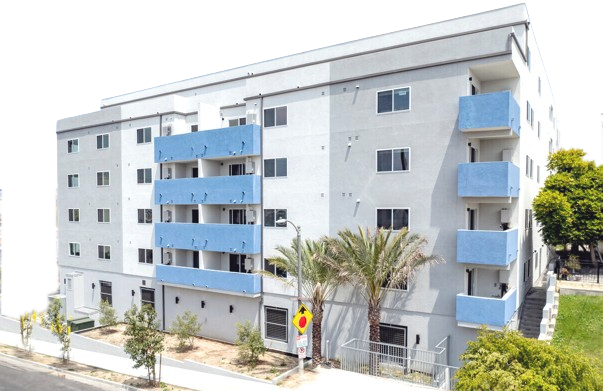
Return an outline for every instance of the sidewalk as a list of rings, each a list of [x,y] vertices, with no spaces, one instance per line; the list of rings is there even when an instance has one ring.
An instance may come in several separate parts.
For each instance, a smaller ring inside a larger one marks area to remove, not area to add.
[[[269,382],[197,363],[186,361],[185,362],[163,357],[161,372],[162,382],[173,385],[203,391],[276,391],[285,389]],[[409,391],[434,390],[433,388],[385,379],[372,377],[344,371],[338,369],[318,368],[298,380],[294,390],[303,391],[344,388],[353,389],[374,387],[383,390]],[[70,355],[71,361],[137,377],[146,378],[147,374],[144,368],[136,369],[132,368],[132,361],[121,348],[75,334],[73,334]],[[62,357],[59,344],[48,330],[36,327],[32,336],[32,351],[55,357]],[[18,321],[0,316],[0,344],[21,347]]]

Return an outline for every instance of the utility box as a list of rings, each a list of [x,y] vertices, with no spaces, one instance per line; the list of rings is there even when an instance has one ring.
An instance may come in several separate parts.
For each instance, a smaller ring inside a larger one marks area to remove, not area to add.
[[[93,328],[95,324],[94,320],[88,317],[74,319],[68,322],[71,327],[71,331],[74,332],[80,331],[88,329]]]

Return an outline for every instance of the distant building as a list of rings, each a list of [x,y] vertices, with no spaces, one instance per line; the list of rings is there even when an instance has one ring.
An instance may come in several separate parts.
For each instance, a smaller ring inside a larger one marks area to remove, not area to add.
[[[57,125],[59,259],[61,290],[71,317],[94,316],[101,300],[108,300],[121,315],[133,304],[153,304],[165,329],[186,309],[195,312],[203,323],[202,336],[229,341],[235,340],[235,323],[248,319],[259,326],[269,348],[296,353],[295,331],[290,321],[296,310],[296,290],[251,272],[261,270],[283,275],[266,261],[280,244],[288,246],[296,231],[278,219],[288,219],[302,227],[303,239],[331,235],[348,226],[407,228],[428,238],[428,251],[444,256],[446,263],[422,270],[404,289],[391,291],[381,305],[382,339],[403,346],[432,350],[448,336],[450,364],[454,364],[482,323],[491,328],[517,327],[517,314],[531,285],[546,269],[549,253],[534,224],[531,204],[546,176],[546,155],[559,147],[553,98],[524,4],[333,46],[105,99],[100,111],[60,120]],[[323,329],[331,357],[337,357],[341,345],[353,338],[368,339],[367,309],[362,298],[346,286],[326,305]]]

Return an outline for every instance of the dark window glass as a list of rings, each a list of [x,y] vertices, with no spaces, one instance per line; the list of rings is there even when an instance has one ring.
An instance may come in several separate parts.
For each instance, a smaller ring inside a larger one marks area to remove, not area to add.
[[[286,270],[280,268],[270,263],[268,259],[264,259],[264,270],[282,278],[286,278],[287,274]]]
[[[275,177],[276,172],[275,167],[275,159],[268,159],[264,160],[264,176],[267,177]]]
[[[393,230],[400,230],[408,227],[408,209],[393,209]]]
[[[277,308],[269,307],[265,307],[265,338],[270,339],[277,340],[287,342],[287,317],[288,317],[286,309]]]
[[[154,309],[155,307],[155,291],[152,289],[145,288],[141,288],[141,306],[147,305],[151,305]]]
[[[264,212],[264,226],[269,227],[274,227],[275,225],[275,210],[273,209],[265,209]]]
[[[394,111],[401,111],[408,110],[410,106],[409,92],[410,92],[408,88],[403,88],[401,89],[394,90]]]
[[[287,176],[287,159],[285,158],[279,158],[274,160],[276,160],[276,176],[278,177]]]
[[[382,113],[391,112],[392,110],[392,91],[390,90],[391,91],[386,91],[378,92],[378,113]]]
[[[276,113],[276,126],[282,126],[287,125],[287,108],[288,107],[284,106],[282,107],[278,107],[275,109]]]
[[[265,109],[264,112],[264,127],[271,127],[275,126],[276,122],[275,121],[275,110],[276,109],[273,108],[269,109]]]
[[[112,283],[110,282],[104,281],[100,281],[100,295],[101,301],[105,301],[109,303],[108,304],[112,305]]]
[[[377,171],[380,172],[385,172],[392,171],[392,151],[390,150],[384,150],[380,151],[377,151]]]

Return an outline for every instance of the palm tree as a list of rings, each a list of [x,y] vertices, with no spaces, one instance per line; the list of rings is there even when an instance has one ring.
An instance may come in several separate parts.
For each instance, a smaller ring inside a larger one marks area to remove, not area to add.
[[[328,255],[326,241],[322,240],[315,241],[308,239],[301,245],[302,275],[302,286],[303,296],[309,298],[313,317],[312,324],[312,355],[313,365],[317,366],[322,360],[321,352],[322,340],[322,334],[321,330],[325,300],[331,295],[340,282],[339,275],[336,270],[326,264],[324,260]],[[297,237],[292,240],[291,247],[277,246],[276,250],[282,255],[267,259],[269,263],[285,271],[292,276],[298,276]]]
[[[329,239],[329,250],[332,254],[331,266],[339,270],[340,278],[351,281],[367,302],[368,308],[369,338],[371,352],[379,353],[381,301],[388,289],[400,288],[412,279],[415,271],[425,265],[441,262],[443,258],[433,255],[425,255],[422,248],[427,242],[425,238],[417,234],[412,234],[405,228],[393,234],[391,230],[380,228],[372,232],[368,229],[364,230],[360,226],[357,234],[347,229],[338,232],[338,237]],[[379,372],[378,354],[371,354],[369,363],[370,373],[376,376]]]

